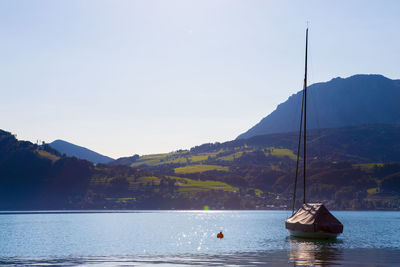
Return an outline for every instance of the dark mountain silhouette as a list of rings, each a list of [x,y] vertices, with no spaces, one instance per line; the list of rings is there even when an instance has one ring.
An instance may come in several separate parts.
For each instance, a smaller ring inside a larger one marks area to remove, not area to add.
[[[8,132],[0,130],[0,209],[28,209],[35,208],[39,209],[43,208],[50,209],[67,207],[67,206],[80,201],[86,193],[90,181],[91,173],[94,169],[93,164],[87,161],[63,156],[57,151],[46,144],[39,146],[27,141],[18,141],[15,136]]]
[[[314,84],[308,87],[307,110],[307,129],[337,128],[351,126],[356,126],[372,124],[400,124],[400,106],[398,101],[400,98],[400,80],[392,80],[380,75],[355,75],[344,79],[342,78],[335,78],[327,82]],[[291,96],[274,111],[246,132],[238,136],[238,139],[242,139],[249,138],[253,136],[275,133],[294,132],[298,132],[302,95],[302,91]]]
[[[100,154],[84,147],[78,146],[74,144],[61,140],[56,140],[52,142],[49,145],[63,154],[65,154],[68,156],[72,156],[90,161],[96,164],[99,163],[107,163],[112,161],[115,160],[111,158]]]

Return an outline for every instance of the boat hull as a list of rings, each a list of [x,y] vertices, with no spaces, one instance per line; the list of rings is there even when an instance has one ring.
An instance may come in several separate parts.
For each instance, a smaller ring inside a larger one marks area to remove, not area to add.
[[[341,233],[329,233],[321,231],[315,232],[305,232],[290,230],[288,229],[289,232],[291,236],[296,237],[310,239],[327,239],[336,238]]]
[[[325,239],[334,238],[343,232],[343,224],[335,217],[331,214],[323,204],[319,203],[304,203],[296,212],[285,221],[285,227],[289,232],[291,236],[313,239]]]

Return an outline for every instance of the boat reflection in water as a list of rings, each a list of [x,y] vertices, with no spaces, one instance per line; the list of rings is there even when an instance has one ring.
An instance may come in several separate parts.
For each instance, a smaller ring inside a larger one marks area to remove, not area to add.
[[[289,249],[288,252],[288,258],[290,263],[293,263],[294,266],[318,266],[335,265],[339,265],[344,261],[343,254],[343,250],[336,246],[341,243],[341,240],[310,240],[292,237],[288,237],[287,240]]]

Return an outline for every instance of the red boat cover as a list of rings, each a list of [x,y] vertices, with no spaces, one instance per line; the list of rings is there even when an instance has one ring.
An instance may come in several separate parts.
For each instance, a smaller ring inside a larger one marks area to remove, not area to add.
[[[343,226],[341,222],[329,212],[327,208],[323,204],[319,203],[306,203],[300,208],[290,217],[286,221],[286,229],[295,231],[304,232],[317,232],[321,231],[329,233],[343,233]]]

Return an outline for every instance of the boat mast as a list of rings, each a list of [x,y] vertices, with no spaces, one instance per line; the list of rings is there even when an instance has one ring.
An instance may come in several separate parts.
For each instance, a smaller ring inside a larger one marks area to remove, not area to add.
[[[304,140],[303,144],[304,146],[303,151],[304,155],[303,164],[303,183],[304,187],[303,192],[303,204],[307,203],[306,202],[306,124],[306,119],[307,111],[306,113],[307,107],[307,67],[308,47],[308,27],[306,30],[306,40],[305,59],[305,68],[304,87],[304,132],[303,136]]]
[[[306,154],[305,150],[306,146],[305,147],[306,141],[306,133],[305,135],[306,129],[306,120],[305,116],[306,104],[306,100],[307,78],[307,60],[308,38],[308,27],[306,30],[306,46],[305,67],[305,75],[303,87],[302,101],[301,108],[301,113],[299,135],[297,151],[296,171],[295,174],[294,190],[293,195],[292,210],[292,214],[294,213],[295,209],[297,186],[298,175],[300,156],[300,151],[302,134],[303,126],[303,113],[304,115],[304,166],[303,170],[304,182],[303,203],[305,203],[305,166],[306,168],[305,162]]]
[[[304,86],[303,88],[302,100],[301,109],[301,113],[300,124],[299,135],[297,151],[297,155],[296,168],[295,177],[294,188],[293,197],[292,210],[292,214],[294,213],[295,209],[297,187],[298,173],[300,157],[301,140],[302,136],[303,118],[304,97]]]

